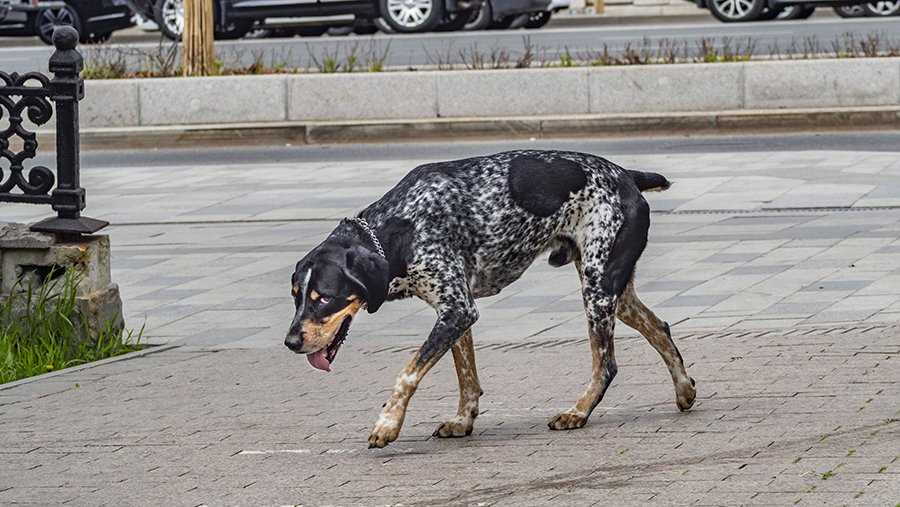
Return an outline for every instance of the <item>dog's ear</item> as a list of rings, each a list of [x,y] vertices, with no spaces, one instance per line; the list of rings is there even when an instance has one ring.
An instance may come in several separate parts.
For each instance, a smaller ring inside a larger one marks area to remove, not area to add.
[[[354,247],[347,251],[345,273],[352,283],[357,286],[366,302],[368,313],[375,313],[384,302],[387,296],[390,278],[388,261],[378,253],[359,247]]]

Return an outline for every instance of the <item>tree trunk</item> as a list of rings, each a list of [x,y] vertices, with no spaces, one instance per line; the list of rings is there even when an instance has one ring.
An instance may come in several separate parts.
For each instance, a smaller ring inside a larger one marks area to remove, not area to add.
[[[182,37],[183,44],[182,53],[182,67],[184,76],[205,76],[210,75],[215,67],[214,56],[214,25],[213,0],[184,0],[184,31]]]

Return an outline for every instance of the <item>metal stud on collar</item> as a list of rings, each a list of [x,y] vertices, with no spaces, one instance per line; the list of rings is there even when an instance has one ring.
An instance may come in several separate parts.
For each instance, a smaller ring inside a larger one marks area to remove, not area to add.
[[[354,217],[347,219],[355,223],[367,233],[370,239],[375,247],[378,254],[384,258],[387,258],[381,244],[374,232],[369,225],[366,220],[360,217]]]

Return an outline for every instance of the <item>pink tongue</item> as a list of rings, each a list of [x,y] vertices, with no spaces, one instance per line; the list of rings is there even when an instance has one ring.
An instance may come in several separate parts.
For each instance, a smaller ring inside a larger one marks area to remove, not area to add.
[[[315,353],[307,354],[307,360],[314,368],[328,372],[332,371],[331,370],[330,363],[327,358],[325,348]]]

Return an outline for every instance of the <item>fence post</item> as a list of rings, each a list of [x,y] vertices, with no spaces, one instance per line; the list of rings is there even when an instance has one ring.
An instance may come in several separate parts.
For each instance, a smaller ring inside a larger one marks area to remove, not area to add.
[[[80,74],[83,67],[83,56],[75,49],[79,38],[78,32],[72,26],[60,26],[55,29],[52,40],[56,49],[49,61],[49,69],[54,76],[51,82],[52,96],[56,111],[56,134],[57,186],[51,194],[51,204],[58,216],[33,224],[30,230],[67,235],[91,234],[107,226],[108,222],[80,216],[85,206],[85,191],[80,185],[80,144],[78,103],[84,96],[84,84]]]

